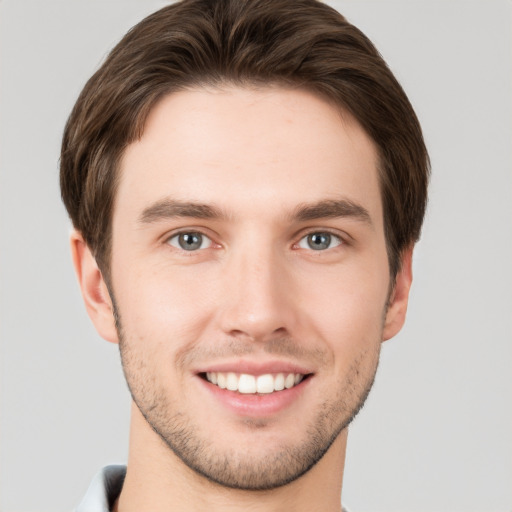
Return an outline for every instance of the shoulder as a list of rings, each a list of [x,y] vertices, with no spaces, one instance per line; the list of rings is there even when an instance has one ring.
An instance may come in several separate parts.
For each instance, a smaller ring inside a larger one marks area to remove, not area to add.
[[[109,512],[114,502],[120,493],[124,480],[126,472],[126,466],[122,465],[110,465],[105,467],[95,475],[84,497],[74,512]]]

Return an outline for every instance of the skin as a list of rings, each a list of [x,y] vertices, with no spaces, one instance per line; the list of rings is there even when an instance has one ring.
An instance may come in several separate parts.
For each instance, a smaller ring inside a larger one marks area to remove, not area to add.
[[[126,481],[116,508],[123,512],[147,510],[254,510],[339,511],[348,423],[360,408],[373,382],[382,341],[394,336],[404,323],[411,280],[411,249],[404,252],[401,269],[391,292],[377,171],[378,159],[374,144],[354,119],[306,91],[276,88],[246,89],[225,86],[219,89],[196,89],[172,94],[162,100],[151,112],[142,138],[129,146],[123,156],[113,218],[112,271],[110,293],[80,232],[73,233],[71,242],[74,261],[87,310],[101,336],[114,343],[120,342],[124,370],[133,398],[130,449]],[[242,363],[301,365],[311,375],[294,400],[274,413],[252,416],[231,410],[213,396],[198,370],[220,364],[236,365]],[[181,249],[177,233],[202,233],[203,245],[193,252]],[[307,235],[329,233],[332,243],[321,250],[311,249]],[[205,207],[191,209],[189,203],[206,205],[214,216],[205,216]],[[116,329],[113,303],[119,317]]]

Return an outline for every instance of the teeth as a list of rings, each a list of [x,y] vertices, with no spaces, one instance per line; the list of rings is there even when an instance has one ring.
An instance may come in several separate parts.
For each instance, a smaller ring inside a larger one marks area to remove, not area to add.
[[[277,374],[274,380],[274,388],[276,391],[280,391],[284,389],[285,387],[285,379],[284,374]],[[300,374],[296,374],[299,375],[300,377]]]
[[[256,392],[257,388],[256,378],[253,375],[241,374],[238,383],[238,392],[245,394],[251,394]]]
[[[218,372],[206,372],[206,378],[210,383],[214,384],[223,389],[227,389],[231,391],[237,391],[243,394],[267,394],[285,389],[289,389],[300,383],[303,379],[305,375],[292,373],[286,374],[281,373],[275,374],[266,374],[258,376],[247,374],[238,374],[231,372],[226,373]]]
[[[286,376],[285,383],[285,388],[288,389],[289,389],[293,387],[295,383],[295,378],[294,374],[289,374]]]
[[[225,374],[220,373],[218,374],[217,375],[217,384],[220,388],[225,389],[226,387],[226,381],[227,379]],[[213,384],[213,379],[209,382],[212,382]]]
[[[264,375],[258,376],[257,381],[257,392],[266,394],[267,393],[271,393],[275,390],[274,381],[274,377],[270,374],[266,374]]]
[[[227,374],[226,383],[226,388],[231,391],[237,391],[238,389],[238,384],[239,380],[236,374],[234,373],[229,373]]]

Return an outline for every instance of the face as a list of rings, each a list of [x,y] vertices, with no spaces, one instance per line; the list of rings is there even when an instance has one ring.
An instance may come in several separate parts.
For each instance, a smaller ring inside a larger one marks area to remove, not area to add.
[[[175,93],[162,100],[150,114],[143,137],[128,147],[122,159],[113,222],[111,293],[115,299],[123,367],[134,401],[149,425],[181,460],[198,473],[225,486],[248,489],[268,489],[290,482],[311,468],[325,453],[361,406],[373,382],[386,320],[389,278],[377,168],[377,156],[373,143],[354,120],[310,93],[272,88],[260,90],[227,88],[218,90],[200,89]]]

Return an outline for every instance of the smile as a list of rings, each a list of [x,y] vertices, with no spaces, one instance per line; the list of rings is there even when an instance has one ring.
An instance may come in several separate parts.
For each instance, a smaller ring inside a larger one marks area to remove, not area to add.
[[[298,373],[289,373],[265,374],[257,376],[249,374],[239,374],[231,372],[205,372],[204,376],[208,382],[217,386],[222,389],[225,389],[243,394],[268,394],[281,391],[285,389],[290,389],[302,382],[306,375]]]

